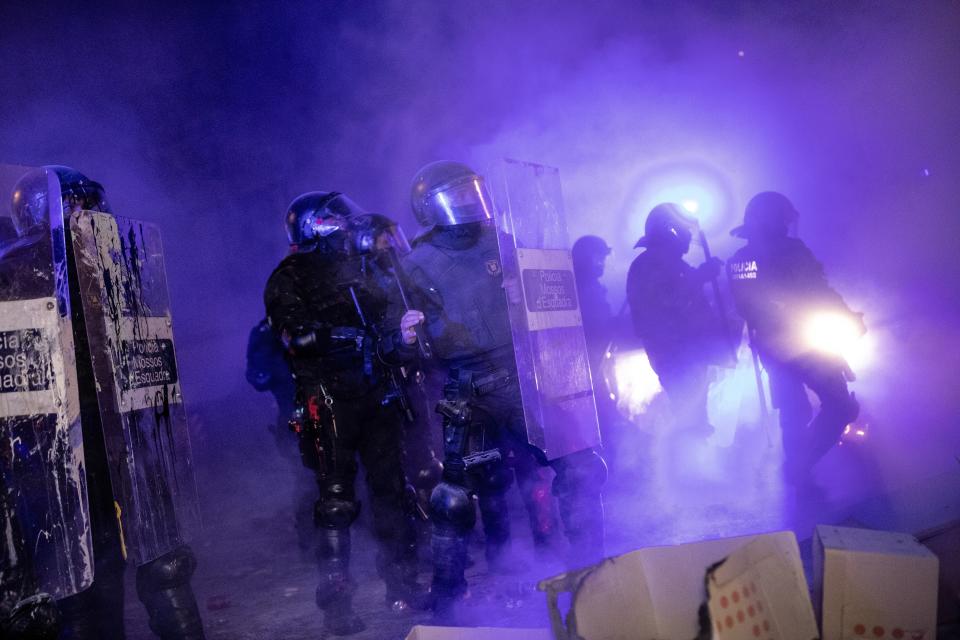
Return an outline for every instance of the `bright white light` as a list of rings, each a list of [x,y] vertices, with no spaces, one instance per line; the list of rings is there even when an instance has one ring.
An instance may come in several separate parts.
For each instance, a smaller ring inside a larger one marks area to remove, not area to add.
[[[658,377],[651,367],[646,353],[643,349],[617,353],[614,367],[617,389],[618,405],[632,417],[636,416],[644,412],[653,398],[661,389]]]
[[[672,202],[680,206],[686,214],[697,218],[700,227],[709,235],[722,232],[725,237],[728,230],[740,222],[740,216],[730,194],[725,177],[711,167],[693,162],[680,162],[653,168],[638,178],[637,186],[631,196],[627,210],[633,213],[628,223],[630,227],[628,235],[643,235],[644,222],[649,211],[659,203]]]
[[[862,336],[858,324],[847,314],[835,312],[822,312],[812,315],[807,321],[804,328],[804,340],[808,348],[823,353],[843,357],[854,371],[862,370],[871,361],[874,350],[874,340],[867,334]]]

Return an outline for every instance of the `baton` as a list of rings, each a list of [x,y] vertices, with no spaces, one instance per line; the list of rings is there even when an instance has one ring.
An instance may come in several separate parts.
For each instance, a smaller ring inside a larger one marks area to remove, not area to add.
[[[762,424],[766,437],[769,446],[773,446],[769,430],[769,414],[765,390],[762,378],[761,370],[761,366],[758,354],[752,343],[752,335],[748,328],[748,340],[751,350],[760,407]]]
[[[726,306],[720,290],[719,284],[716,276],[709,279],[716,301],[722,335],[729,351],[728,355],[732,356],[733,365],[736,366],[737,358],[736,348],[731,340],[729,325],[727,321],[727,315]],[[697,223],[699,238],[706,261],[710,261],[713,257],[704,232]]]
[[[412,307],[409,302],[409,298],[403,283],[405,276],[403,269],[396,254],[395,249],[391,247],[387,252],[401,299],[403,305],[406,311],[410,311]],[[413,326],[421,356],[425,359],[432,359],[433,355],[433,350],[424,328],[419,324]]]
[[[387,366],[388,373],[396,398],[400,405],[401,410],[409,423],[415,422],[415,415],[410,407],[409,402],[402,385],[397,378],[397,373],[394,367]],[[348,289],[355,308],[360,318],[363,327],[365,331],[369,331],[371,327],[368,323],[365,315],[353,285],[349,285]],[[364,357],[366,369],[366,362],[367,356],[365,351]]]

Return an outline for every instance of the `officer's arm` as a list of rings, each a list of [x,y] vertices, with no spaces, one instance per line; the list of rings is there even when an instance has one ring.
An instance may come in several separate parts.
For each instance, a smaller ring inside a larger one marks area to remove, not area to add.
[[[318,355],[329,352],[332,342],[330,328],[308,314],[308,308],[300,294],[296,279],[290,269],[278,269],[269,279],[264,294],[264,302],[268,319],[271,325],[289,353],[295,356]]]

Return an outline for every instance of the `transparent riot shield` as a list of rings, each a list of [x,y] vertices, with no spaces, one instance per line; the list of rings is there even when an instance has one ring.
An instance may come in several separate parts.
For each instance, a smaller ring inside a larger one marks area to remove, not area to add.
[[[601,443],[594,395],[566,228],[558,170],[551,167],[505,159],[490,173],[489,180],[495,205],[505,286],[519,288],[523,300],[510,300],[510,318],[528,439],[552,460]]]
[[[162,246],[158,228],[150,224],[107,214],[84,211],[71,216],[71,234],[88,341],[92,362],[114,495],[128,555],[138,564],[148,562],[184,543],[199,524],[199,508],[188,431],[175,352]]]
[[[0,478],[6,512],[0,567],[0,584],[8,596],[11,590],[45,592],[58,599],[77,593],[92,584],[93,562],[74,344],[68,289],[68,269],[59,185],[55,176],[41,168],[0,165],[0,216],[11,219],[6,228],[16,230],[0,243]],[[13,225],[14,207],[32,206],[33,224]]]

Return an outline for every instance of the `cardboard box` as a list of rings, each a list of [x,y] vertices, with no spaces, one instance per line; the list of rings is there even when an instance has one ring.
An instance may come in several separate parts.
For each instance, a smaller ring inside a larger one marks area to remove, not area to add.
[[[820,612],[822,636],[824,640],[932,640],[935,636],[939,562],[936,556],[909,534],[829,526],[817,526],[814,541],[814,600]]]
[[[554,635],[559,640],[689,640],[700,635],[700,622],[711,626],[703,632],[721,640],[733,638],[810,640],[818,636],[796,540],[790,531],[769,534],[723,539],[665,547],[647,548],[605,560],[597,565],[542,581],[540,588],[546,591]],[[559,609],[559,595],[565,591],[573,593],[570,609],[565,619]]]
[[[548,629],[525,629],[484,627],[480,628],[438,627],[417,625],[413,627],[405,640],[551,640],[552,637]]]

